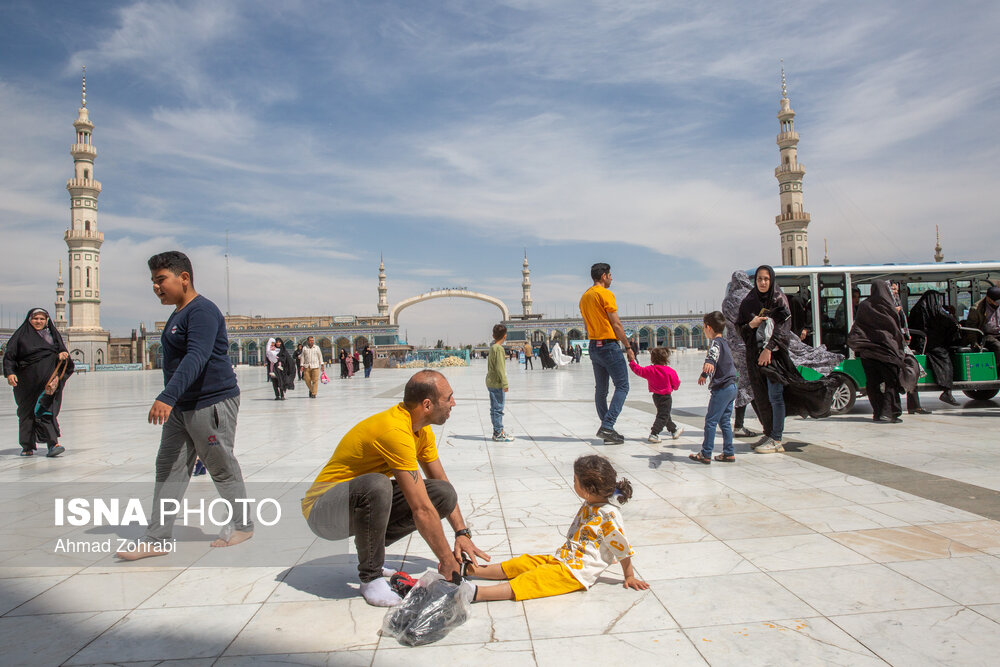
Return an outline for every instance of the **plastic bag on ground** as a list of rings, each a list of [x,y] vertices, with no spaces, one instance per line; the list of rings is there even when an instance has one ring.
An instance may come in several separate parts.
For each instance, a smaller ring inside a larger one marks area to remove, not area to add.
[[[429,572],[424,574],[399,605],[389,610],[384,619],[382,633],[395,637],[404,646],[419,646],[435,642],[443,638],[453,629],[463,624],[469,618],[472,590],[446,581],[439,573]]]

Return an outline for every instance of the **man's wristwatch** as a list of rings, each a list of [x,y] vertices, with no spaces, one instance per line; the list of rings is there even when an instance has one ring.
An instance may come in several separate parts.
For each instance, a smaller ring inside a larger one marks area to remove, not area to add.
[[[463,536],[471,538],[472,533],[469,528],[464,528],[455,532],[455,538],[457,539]]]

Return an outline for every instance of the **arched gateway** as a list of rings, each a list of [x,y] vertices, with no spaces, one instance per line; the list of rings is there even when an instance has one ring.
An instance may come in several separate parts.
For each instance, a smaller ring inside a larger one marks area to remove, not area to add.
[[[398,323],[398,315],[404,309],[417,303],[434,298],[457,297],[477,299],[497,306],[502,311],[502,321],[510,321],[510,312],[505,303],[499,299],[488,295],[461,289],[441,289],[428,292],[402,300],[393,306],[389,314],[389,324],[394,325]]]

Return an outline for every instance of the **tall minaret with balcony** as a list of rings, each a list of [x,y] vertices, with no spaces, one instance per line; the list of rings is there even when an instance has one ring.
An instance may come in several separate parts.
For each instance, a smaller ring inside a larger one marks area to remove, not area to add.
[[[61,331],[65,331],[67,327],[66,314],[65,290],[61,267],[61,259],[59,265],[58,277],[56,291],[54,325]]]
[[[803,210],[803,202],[802,179],[805,172],[804,166],[797,161],[797,145],[800,139],[794,128],[795,112],[791,109],[788,97],[784,68],[782,66],[782,95],[778,115],[780,130],[777,136],[781,163],[775,170],[775,176],[779,183],[780,213],[774,220],[780,231],[781,265],[803,266],[809,264],[807,229],[811,216]]]
[[[379,278],[378,285],[378,314],[381,316],[389,316],[389,306],[387,298],[386,271],[385,270],[384,262],[380,256]]]
[[[103,243],[103,235],[97,229],[97,201],[102,186],[94,177],[94,165],[96,150],[92,143],[92,131],[94,127],[86,107],[86,80],[84,67],[80,108],[75,122],[76,140],[71,147],[71,154],[74,160],[74,177],[68,180],[66,187],[70,195],[71,223],[64,236],[68,248],[69,264],[69,322],[68,330],[71,353],[76,361],[91,364],[106,363],[108,351],[108,333],[100,328],[100,248]]]
[[[521,301],[522,305],[524,319],[527,319],[532,313],[532,300],[530,291],[531,287],[529,266],[525,251],[522,270],[522,297]]]

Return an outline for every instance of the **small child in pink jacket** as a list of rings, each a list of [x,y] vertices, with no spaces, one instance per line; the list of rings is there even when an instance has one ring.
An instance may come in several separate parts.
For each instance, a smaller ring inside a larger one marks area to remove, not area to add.
[[[652,394],[654,404],[657,410],[648,440],[651,443],[660,443],[659,435],[665,425],[673,440],[679,438],[683,432],[683,428],[679,428],[671,419],[670,414],[672,402],[672,392],[678,389],[680,385],[680,380],[675,370],[668,365],[670,353],[668,348],[658,347],[651,350],[651,365],[646,367],[640,366],[634,361],[629,362],[630,369],[637,375],[647,380],[649,390]]]

